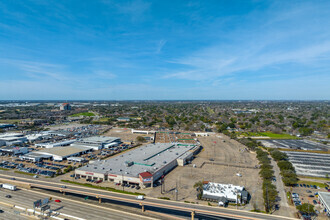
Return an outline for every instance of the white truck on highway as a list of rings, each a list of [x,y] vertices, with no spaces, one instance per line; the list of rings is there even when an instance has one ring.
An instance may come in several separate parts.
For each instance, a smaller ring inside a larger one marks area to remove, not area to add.
[[[16,186],[14,185],[4,183],[3,185],[2,183],[2,188],[12,190],[10,191],[15,191],[16,190]]]

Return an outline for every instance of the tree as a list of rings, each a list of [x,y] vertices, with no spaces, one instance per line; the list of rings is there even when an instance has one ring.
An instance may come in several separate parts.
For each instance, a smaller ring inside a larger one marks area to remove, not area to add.
[[[304,203],[304,204],[297,206],[297,209],[304,214],[313,214],[315,213],[314,206],[314,205],[308,203]]]
[[[201,181],[199,181],[195,183],[193,187],[196,188],[196,189],[198,193],[197,195],[198,199],[201,199],[203,194],[203,182]]]
[[[145,140],[145,138],[141,136],[139,136],[136,138],[137,142],[144,142]]]

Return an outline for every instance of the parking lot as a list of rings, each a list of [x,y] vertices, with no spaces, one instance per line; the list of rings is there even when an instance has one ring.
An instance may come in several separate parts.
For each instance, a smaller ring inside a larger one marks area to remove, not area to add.
[[[304,203],[308,203],[314,205],[316,212],[319,216],[318,215],[318,219],[326,219],[325,215],[321,213],[323,213],[323,209],[320,205],[318,198],[318,192],[325,192],[329,190],[328,186],[325,188],[321,188],[315,185],[307,184],[298,184],[294,187],[292,187],[292,205],[296,206],[300,205]]]
[[[303,152],[297,152],[285,151],[285,152],[288,156],[289,160],[293,165],[296,171],[297,175],[307,176],[322,177],[326,177],[326,175],[330,176],[330,154],[322,154]]]
[[[296,149],[305,150],[314,150],[325,151],[329,151],[330,149],[329,147],[320,143],[315,142],[307,140],[295,140],[291,139],[289,140],[260,140],[264,146],[274,148]]]

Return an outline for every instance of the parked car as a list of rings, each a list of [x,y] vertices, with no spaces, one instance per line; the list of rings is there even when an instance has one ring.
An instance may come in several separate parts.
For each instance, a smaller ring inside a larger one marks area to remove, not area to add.
[[[316,205],[317,203],[317,201],[315,200],[313,200],[313,204]]]

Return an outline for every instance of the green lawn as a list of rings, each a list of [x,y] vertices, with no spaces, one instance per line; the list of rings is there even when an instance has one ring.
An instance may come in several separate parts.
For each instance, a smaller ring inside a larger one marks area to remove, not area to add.
[[[297,137],[293,136],[289,134],[278,134],[270,132],[244,132],[240,134],[247,137],[252,137],[254,136],[259,137],[257,136],[264,137],[268,137],[272,139],[300,139]]]
[[[120,190],[113,188],[109,187],[105,187],[89,184],[91,183],[81,183],[68,180],[60,180],[63,182],[79,185],[88,187],[93,188],[105,190],[113,192],[121,193],[125,194],[136,195],[144,195],[145,197],[145,194],[136,192],[132,192]]]
[[[33,176],[37,174],[23,172],[21,171],[13,171],[16,173],[27,175]]]
[[[82,112],[84,113],[79,113],[71,115],[68,117],[72,117],[85,116],[89,116],[87,117],[95,116],[95,114],[91,112]]]

